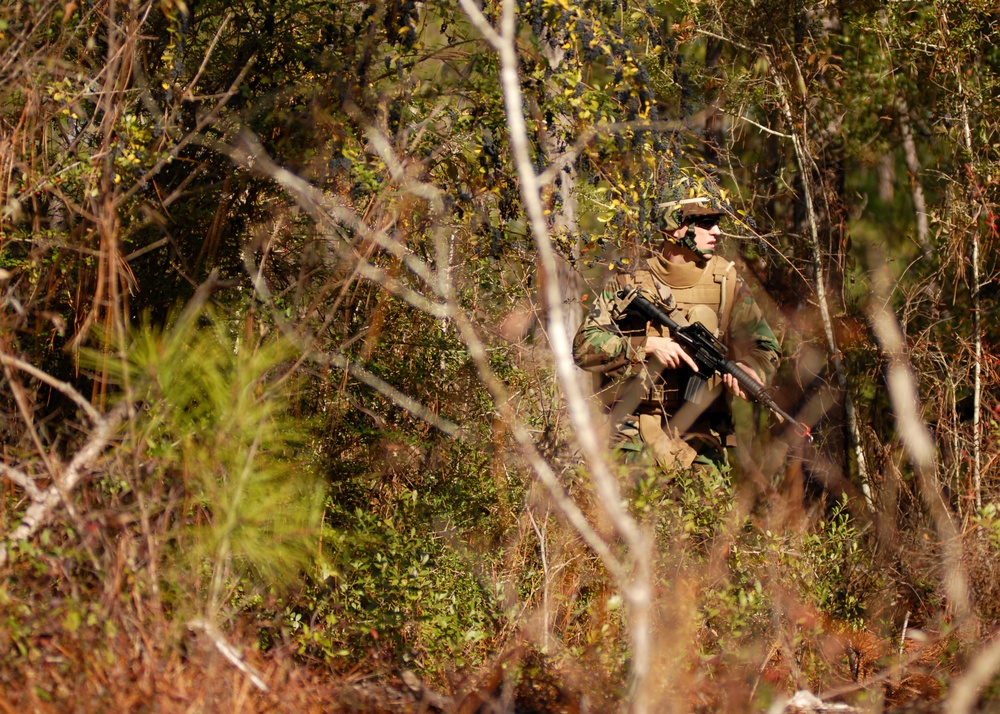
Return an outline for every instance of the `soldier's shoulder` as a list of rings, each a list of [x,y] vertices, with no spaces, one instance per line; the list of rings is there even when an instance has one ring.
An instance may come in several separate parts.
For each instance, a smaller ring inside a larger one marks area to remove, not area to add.
[[[712,272],[718,274],[739,275],[737,270],[735,261],[730,260],[720,255],[713,255],[708,262],[708,269]]]
[[[653,274],[645,259],[641,259],[627,264],[616,264],[614,275],[616,279],[625,284],[635,284],[647,278]]]

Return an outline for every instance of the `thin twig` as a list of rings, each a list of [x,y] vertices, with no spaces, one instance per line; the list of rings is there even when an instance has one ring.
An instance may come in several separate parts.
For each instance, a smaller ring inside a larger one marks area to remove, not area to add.
[[[246,676],[256,688],[262,692],[268,692],[269,688],[262,676],[257,670],[247,663],[238,650],[228,643],[223,634],[213,623],[196,617],[186,624],[190,630],[203,632],[223,656],[235,667]]]
[[[976,212],[972,234],[971,264],[972,272],[971,296],[972,306],[974,352],[973,375],[973,412],[972,416],[973,434],[973,477],[975,504],[977,509],[982,507],[982,424],[981,411],[983,384],[982,379],[983,345],[982,315],[980,285],[980,239],[978,227],[978,220],[983,208],[980,204]],[[959,85],[964,146],[971,159],[973,148],[968,106],[960,69],[957,65],[955,69]]]
[[[28,493],[32,500],[39,501],[43,499],[44,495],[35,482],[29,475],[9,465],[0,463],[0,473],[13,483],[21,488]]]
[[[187,100],[194,100],[193,91],[205,69],[223,32],[234,16],[232,11],[228,11],[224,17],[209,46],[206,51],[205,55],[195,75],[182,94]]]
[[[72,399],[88,416],[93,424],[99,421],[101,416],[97,409],[74,388],[66,382],[56,379],[42,370],[16,357],[0,352],[0,363],[13,367],[30,375],[56,389]]]
[[[57,479],[26,511],[20,523],[0,546],[0,567],[6,564],[10,547],[31,538],[47,520],[53,508],[59,504],[63,493],[69,495],[107,446],[123,421],[132,412],[132,405],[128,402],[122,401],[98,420],[89,440],[77,453]]]
[[[200,118],[193,129],[179,141],[147,171],[139,178],[129,190],[116,197],[115,204],[116,208],[130,199],[139,191],[169,163],[174,160],[189,143],[204,143],[202,133],[207,127],[215,123],[219,114],[233,97],[237,94],[244,79],[254,64],[256,56],[249,59],[220,100],[207,114]],[[159,110],[148,91],[140,93],[148,110],[152,109],[154,116],[157,116],[164,130],[168,129],[165,116]]]
[[[794,139],[793,135],[781,132],[770,128],[757,122],[742,114],[736,114],[723,110],[724,113],[728,114],[738,120],[742,121],[751,125],[766,133],[785,139],[791,140]]]
[[[354,378],[378,392],[401,408],[453,438],[460,434],[460,427],[453,422],[436,414],[430,409],[370,372],[342,353],[324,353],[314,348],[315,338],[309,334],[304,335],[286,321],[280,310],[274,309],[273,314],[279,328],[285,336],[303,352],[303,356],[318,363],[330,365],[345,370]],[[273,307],[273,302],[270,289],[262,277],[261,272],[248,252],[245,258],[245,267],[250,276],[259,299],[264,303]]]

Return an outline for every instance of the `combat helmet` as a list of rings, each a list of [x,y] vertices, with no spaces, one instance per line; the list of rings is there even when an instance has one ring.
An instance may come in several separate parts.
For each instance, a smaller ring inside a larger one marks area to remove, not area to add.
[[[713,252],[697,249],[694,239],[694,227],[689,223],[692,219],[711,216],[719,218],[734,215],[733,209],[726,199],[726,191],[708,176],[695,176],[681,174],[670,180],[654,212],[655,220],[655,227],[666,234],[669,239],[684,247],[688,248],[706,260]],[[676,238],[672,235],[686,223],[690,229],[680,238]]]

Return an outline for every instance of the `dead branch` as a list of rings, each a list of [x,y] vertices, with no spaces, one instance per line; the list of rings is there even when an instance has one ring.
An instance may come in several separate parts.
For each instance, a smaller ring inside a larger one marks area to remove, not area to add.
[[[403,409],[449,436],[456,437],[460,434],[460,427],[453,422],[438,415],[430,409],[370,372],[342,353],[328,354],[315,348],[316,339],[314,335],[290,325],[279,310],[272,310],[277,325],[284,335],[303,352],[303,359],[309,359],[320,364],[331,365],[347,371],[354,378],[378,392]],[[244,261],[247,272],[250,276],[259,299],[265,304],[273,305],[271,292],[248,252]]]
[[[222,632],[211,622],[196,617],[187,623],[188,628],[193,631],[201,631],[222,655],[228,661],[248,678],[257,689],[263,692],[268,692],[269,688],[262,676],[257,670],[247,663],[240,652],[228,642]]]
[[[968,634],[978,634],[978,622],[971,603],[968,577],[963,566],[961,534],[944,499],[937,475],[936,448],[929,430],[921,417],[916,379],[913,374],[904,351],[904,336],[895,317],[889,310],[885,299],[891,279],[885,267],[875,275],[876,286],[875,299],[870,307],[872,326],[889,361],[887,385],[900,437],[919,480],[922,499],[933,520],[942,548],[941,564],[944,572],[944,587],[960,627]]]
[[[496,31],[472,0],[460,0],[467,15],[499,56],[501,86],[503,93],[510,146],[520,184],[520,193],[539,255],[539,268],[548,323],[548,335],[558,380],[565,398],[577,440],[590,471],[602,509],[627,547],[632,563],[628,577],[618,580],[630,608],[632,651],[632,711],[642,714],[648,709],[648,678],[652,651],[650,606],[652,593],[651,544],[648,537],[622,506],[621,495],[593,420],[591,407],[579,386],[568,333],[563,318],[561,289],[557,278],[558,264],[549,233],[540,194],[541,185],[532,163],[519,76],[519,59],[516,44],[516,1],[507,0],[503,3],[500,31]]]
[[[25,491],[33,501],[41,501],[44,497],[44,493],[40,490],[32,477],[20,470],[6,464],[0,464],[0,473],[14,484],[20,487]]]
[[[429,287],[445,298],[445,305],[431,301],[413,291],[407,293],[411,305],[435,317],[452,320],[458,329],[481,379],[493,397],[503,418],[511,425],[511,433],[528,465],[546,488],[560,512],[617,579],[623,580],[626,571],[574,501],[565,491],[551,467],[538,451],[533,438],[513,412],[506,388],[492,372],[486,349],[473,326],[459,306],[449,279],[450,269],[447,246],[441,231],[435,232],[439,267],[435,270],[415,256],[404,246],[368,224],[350,208],[293,173],[274,164],[252,133],[244,132],[236,148],[215,143],[211,146],[251,170],[270,178],[287,190],[298,205],[308,212],[315,222],[337,241],[336,226],[344,226],[398,258]],[[344,356],[323,354],[314,348],[315,338],[310,335],[304,337],[275,312],[275,318],[280,329],[313,360],[347,369],[353,376],[382,394],[401,407],[446,433],[457,435],[459,428],[400,392]],[[393,176],[410,191],[429,199],[439,219],[445,208],[437,188],[429,184],[407,180],[401,162],[394,155],[388,141],[372,129],[368,133],[373,149],[383,157]],[[388,283],[384,273],[356,255],[355,272],[399,296],[393,283]],[[271,303],[270,291],[249,255],[244,264],[263,302]]]
[[[133,408],[130,402],[122,401],[96,422],[90,438],[69,463],[51,486],[39,495],[27,509],[20,523],[8,536],[5,542],[0,545],[0,567],[6,564],[9,556],[9,548],[31,538],[48,519],[52,511],[62,500],[62,494],[69,495],[103,452],[126,417],[130,415]]]
[[[101,417],[97,409],[74,388],[67,383],[56,379],[45,372],[18,358],[0,351],[0,363],[20,370],[51,386],[64,394],[74,401],[88,416],[93,424],[98,422]]]
[[[817,219],[815,214],[811,184],[812,159],[808,150],[806,128],[808,124],[804,116],[802,122],[802,135],[793,132],[792,139],[802,181],[810,231],[810,245],[815,276],[814,285],[828,349],[833,362],[839,385],[843,393],[849,443],[853,452],[862,491],[868,510],[874,512],[874,500],[871,488],[867,463],[862,446],[856,412],[840,350],[837,344],[826,291],[825,272],[820,248]],[[769,61],[770,70],[781,101],[781,107],[790,127],[796,126],[783,77],[779,76],[772,57]]]

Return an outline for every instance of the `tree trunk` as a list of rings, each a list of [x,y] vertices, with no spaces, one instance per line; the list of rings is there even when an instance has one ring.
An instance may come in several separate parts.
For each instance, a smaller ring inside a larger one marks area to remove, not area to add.
[[[896,101],[896,106],[904,156],[910,180],[910,185],[917,226],[917,239],[923,252],[925,256],[931,252],[929,225],[925,196],[920,176],[920,165],[910,119],[908,106],[904,97],[900,96]]]

